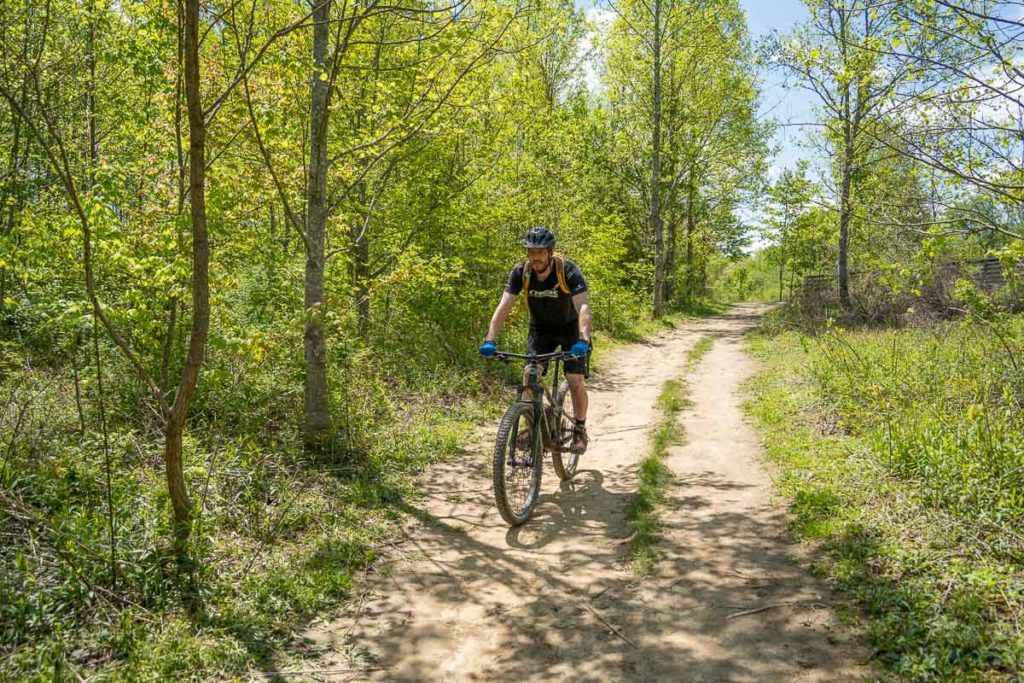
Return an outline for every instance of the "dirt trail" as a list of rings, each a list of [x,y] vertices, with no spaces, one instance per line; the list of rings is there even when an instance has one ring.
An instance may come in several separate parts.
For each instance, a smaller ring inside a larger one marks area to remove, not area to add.
[[[305,634],[330,650],[322,666],[341,669],[361,663],[371,667],[354,677],[416,681],[536,680],[813,681],[863,680],[872,672],[857,665],[868,656],[840,630],[826,589],[787,557],[784,510],[771,499],[770,478],[760,463],[757,438],[743,421],[738,386],[754,369],[742,348],[742,334],[753,324],[760,309],[739,306],[724,315],[688,323],[649,342],[621,348],[591,382],[591,446],[574,481],[562,484],[547,466],[542,496],[530,523],[508,530],[493,505],[489,450],[434,469],[423,482],[427,494],[386,572],[373,578],[364,598],[348,617]],[[658,561],[651,575],[640,580],[625,566],[627,509],[636,486],[636,465],[649,449],[649,430],[659,417],[654,404],[663,382],[683,374],[686,350],[704,334],[716,339],[711,351],[689,377],[695,407],[682,414],[688,439],[666,461],[680,479],[664,511]]]

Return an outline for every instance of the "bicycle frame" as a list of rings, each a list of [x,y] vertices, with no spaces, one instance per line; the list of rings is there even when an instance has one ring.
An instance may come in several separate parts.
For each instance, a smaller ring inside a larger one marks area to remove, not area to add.
[[[555,404],[554,396],[557,391],[561,362],[572,357],[567,351],[559,351],[554,353],[529,355],[499,352],[493,357],[502,361],[523,360],[527,361],[527,382],[517,386],[517,401],[522,402],[526,391],[531,391],[534,413],[534,424],[541,425],[540,433],[542,440],[542,447],[546,441],[550,449],[559,449],[555,431],[555,425],[549,422],[547,413],[544,409],[545,396],[549,407],[553,408]],[[554,366],[550,390],[541,381],[541,364],[553,361]]]

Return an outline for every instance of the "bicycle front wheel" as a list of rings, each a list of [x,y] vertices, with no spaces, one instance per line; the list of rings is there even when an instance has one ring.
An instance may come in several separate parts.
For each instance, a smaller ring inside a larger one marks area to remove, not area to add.
[[[533,404],[518,401],[509,407],[501,420],[496,440],[493,464],[493,481],[497,507],[503,519],[512,526],[518,526],[528,520],[539,497],[543,463],[543,455],[538,431],[540,427],[533,422]]]

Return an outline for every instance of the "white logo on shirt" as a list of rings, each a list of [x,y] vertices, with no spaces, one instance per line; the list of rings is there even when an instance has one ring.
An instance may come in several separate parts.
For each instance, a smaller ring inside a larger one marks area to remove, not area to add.
[[[557,289],[543,290],[532,290],[532,288],[529,292],[530,297],[556,298],[560,295]]]

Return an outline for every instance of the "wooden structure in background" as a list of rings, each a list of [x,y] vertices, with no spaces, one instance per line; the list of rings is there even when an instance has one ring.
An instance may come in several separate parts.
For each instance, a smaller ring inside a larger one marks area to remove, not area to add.
[[[944,312],[957,304],[955,293],[956,281],[963,279],[973,282],[977,289],[988,294],[998,293],[1010,286],[1004,303],[1013,310],[1024,310],[1024,260],[1017,264],[1015,278],[1009,278],[1003,265],[997,258],[949,262],[937,265],[934,277],[916,294],[896,294],[881,282],[881,271],[863,271],[850,273],[851,297],[855,306],[866,305],[877,310],[884,300],[886,311],[877,311],[883,318],[888,313],[902,312],[909,307],[923,305],[935,312]],[[792,303],[805,310],[813,311],[840,304],[835,276],[809,275],[792,291]]]

